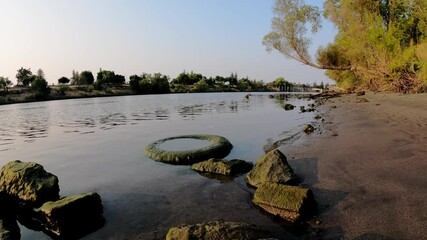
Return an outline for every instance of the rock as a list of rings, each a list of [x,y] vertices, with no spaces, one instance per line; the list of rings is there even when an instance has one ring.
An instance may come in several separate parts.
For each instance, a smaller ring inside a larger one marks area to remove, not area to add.
[[[218,174],[227,175],[236,175],[241,173],[245,173],[251,170],[253,166],[253,164],[245,161],[236,159],[230,160],[225,160],[212,158],[210,159],[199,163],[193,164],[191,168],[196,171],[201,172]]]
[[[176,227],[171,228],[167,233],[166,240],[193,240],[197,239],[210,240],[249,240],[272,239],[269,233],[263,230],[252,224],[243,223],[239,222],[231,222],[214,221],[205,223],[192,225],[183,225]]]
[[[307,134],[311,133],[315,130],[314,126],[313,126],[310,124],[306,124],[303,129],[303,131]]]
[[[20,235],[20,229],[15,219],[13,218],[4,218],[0,217],[0,240],[19,240],[21,236]]]
[[[277,149],[271,151],[259,158],[255,166],[248,174],[245,179],[247,183],[257,188],[261,184],[267,182],[279,183],[288,184],[293,184],[299,181],[291,167],[288,163],[285,155]]]
[[[104,218],[102,217],[103,209],[102,202],[100,196],[96,193],[88,193],[78,194],[66,197],[60,200],[47,202],[39,208],[34,210],[36,218],[51,232],[62,238],[79,238],[102,227],[104,223]]]
[[[317,120],[321,119],[322,117],[320,115],[316,115],[314,118]]]
[[[292,222],[298,221],[302,218],[311,214],[315,209],[315,202],[311,190],[305,188],[274,183],[265,183],[260,185],[255,192],[253,202],[266,211],[274,215],[280,216],[280,217]]]
[[[306,111],[305,106],[300,106],[300,111],[303,113],[305,113],[307,110]]]
[[[283,107],[284,109],[288,111],[288,110],[292,110],[296,107],[294,105],[290,104],[285,104]]]
[[[365,98],[357,97],[356,98],[356,103],[365,103],[370,101]]]
[[[365,95],[365,91],[358,91],[357,93],[356,91],[356,96],[361,96]]]
[[[41,206],[44,202],[59,199],[59,191],[58,178],[54,175],[45,171],[42,165],[32,162],[22,162],[18,160],[8,163],[0,170],[0,191],[3,191],[9,195],[19,199],[25,203],[35,207]]]

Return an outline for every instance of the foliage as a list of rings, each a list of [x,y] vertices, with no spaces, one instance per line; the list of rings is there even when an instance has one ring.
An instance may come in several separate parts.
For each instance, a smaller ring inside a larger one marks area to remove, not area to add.
[[[347,88],[359,87],[375,90],[391,90],[401,92],[415,92],[425,88],[426,84],[422,75],[424,61],[420,55],[420,45],[427,40],[427,0],[381,0],[377,1],[367,0],[327,0],[324,5],[324,16],[330,20],[336,25],[338,32],[334,42],[325,47],[318,50],[317,57],[317,63],[313,63],[308,53],[310,45],[310,40],[307,36],[307,27],[311,26],[312,31],[316,32],[320,26],[319,17],[320,10],[306,4],[301,0],[294,1],[288,0],[276,0],[274,10],[275,16],[272,22],[272,30],[264,39],[264,43],[268,48],[277,50],[287,57],[294,59],[307,65],[322,69],[327,69],[327,75],[336,81],[339,86]]]
[[[197,92],[203,92],[207,91],[209,86],[208,85],[204,79],[201,79],[200,81],[193,85],[192,90],[192,91]]]
[[[97,79],[95,85],[97,89],[101,88],[104,86],[113,85],[117,86],[125,83],[125,77],[121,75],[116,75],[114,71],[104,70],[100,70],[97,74]]]
[[[93,84],[94,82],[94,77],[91,71],[83,71],[82,73],[81,71],[79,78],[77,82],[78,82],[78,85],[84,85]]]
[[[31,84],[31,88],[34,93],[35,98],[38,99],[43,99],[49,96],[50,92],[50,89],[46,80],[40,76],[35,76],[35,77]]]
[[[61,85],[58,89],[57,91],[60,96],[65,96],[66,94],[66,92],[70,91],[70,87],[67,85]]]
[[[58,79],[58,84],[66,84],[70,83],[70,79],[68,79],[68,78],[64,76]]]
[[[129,83],[132,90],[137,93],[148,94],[150,94],[155,93],[153,94],[162,93],[170,93],[169,77],[160,73],[151,74],[147,74],[145,73],[139,76],[135,75],[130,76],[130,81]]]
[[[29,86],[30,84],[34,79],[33,75],[30,69],[26,69],[22,67],[16,71],[19,72],[16,74],[16,78],[19,86],[20,85]]]
[[[135,92],[138,93],[140,92],[140,85],[139,83],[142,79],[143,78],[137,75],[131,75],[130,78],[129,84],[131,89]]]
[[[78,85],[79,83],[80,75],[78,71],[72,70],[71,84],[74,85]]]
[[[0,88],[3,88],[4,91],[7,92],[9,87],[12,85],[12,82],[6,77],[7,78],[0,76]]]

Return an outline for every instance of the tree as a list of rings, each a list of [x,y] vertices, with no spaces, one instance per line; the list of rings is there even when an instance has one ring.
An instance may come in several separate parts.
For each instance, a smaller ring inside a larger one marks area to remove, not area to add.
[[[79,85],[83,85],[92,84],[94,83],[94,77],[91,71],[84,71],[80,73],[79,79],[78,81]]]
[[[140,88],[140,84],[139,84],[142,79],[143,78],[137,75],[132,75],[131,77],[130,75],[130,79],[129,83],[130,87],[134,92],[139,93],[141,89]]]
[[[311,24],[311,32],[316,33],[321,26],[321,14],[319,8],[304,4],[304,0],[276,0],[273,9],[275,15],[272,21],[272,31],[263,38],[263,43],[270,52],[273,48],[278,51],[288,58],[295,60],[304,64],[318,68],[325,68],[312,62],[311,58],[308,51],[311,41],[311,39],[306,36],[307,30],[307,24]]]
[[[153,94],[154,93],[169,93],[170,91],[169,81],[169,77],[160,73],[156,73],[152,75],[148,75],[148,77],[146,77],[150,80],[152,87]]]
[[[35,76],[35,77],[31,84],[31,88],[34,93],[35,98],[38,99],[43,99],[50,95],[50,89],[46,80],[39,76]]]
[[[71,83],[73,85],[78,85],[79,83],[80,75],[78,71],[75,71],[73,68],[72,72]]]
[[[58,80],[58,84],[68,84],[70,82],[70,78],[69,80],[68,78],[63,76],[64,77],[59,78]]]
[[[417,89],[427,89],[427,79],[423,81],[421,76],[425,76],[427,70],[421,67],[423,64],[418,45],[424,44],[427,39],[427,1],[423,0],[326,0],[324,4],[324,16],[330,20],[336,25],[338,32],[334,42],[325,47],[319,48],[317,55],[317,61],[313,62],[308,50],[311,40],[307,35],[308,28],[315,34],[321,26],[320,21],[320,9],[306,4],[303,0],[275,0],[274,11],[275,16],[272,21],[272,31],[265,36],[263,42],[269,50],[275,49],[287,57],[316,68],[327,69],[327,75],[334,79],[339,86],[360,87],[379,90],[384,89],[399,91],[418,91]]]
[[[37,70],[37,76],[45,80],[46,80],[45,74],[43,70],[41,68]]]
[[[205,80],[206,79],[203,79],[201,80],[195,84],[193,85],[192,90],[195,92],[203,92],[207,91],[209,86],[208,85]]]
[[[21,68],[17,70],[16,79],[17,79],[18,85],[29,86],[32,80],[34,80],[33,75],[30,69],[26,69],[22,67]]]
[[[4,77],[0,76],[0,88],[4,88],[2,89],[6,92],[8,92],[8,87],[10,87],[12,83],[12,81],[11,81],[6,77]]]

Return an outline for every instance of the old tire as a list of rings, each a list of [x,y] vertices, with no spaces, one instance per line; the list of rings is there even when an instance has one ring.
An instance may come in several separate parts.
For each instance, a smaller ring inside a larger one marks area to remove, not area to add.
[[[144,151],[147,156],[157,161],[160,161],[166,163],[184,165],[192,164],[206,160],[212,158],[222,158],[228,155],[233,147],[231,143],[225,138],[221,136],[213,135],[181,135],[183,136],[178,136],[161,139],[154,142],[146,146],[145,151]],[[182,151],[169,151],[159,148],[159,145],[167,141],[177,139],[190,139],[205,140],[209,141],[211,145],[202,148]]]

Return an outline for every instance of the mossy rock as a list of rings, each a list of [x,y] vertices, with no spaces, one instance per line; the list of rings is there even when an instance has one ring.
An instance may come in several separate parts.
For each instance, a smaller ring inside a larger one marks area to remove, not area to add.
[[[182,135],[163,139],[156,141],[146,146],[145,151],[144,151],[147,156],[157,161],[174,164],[183,164],[183,165],[196,163],[212,158],[222,158],[228,155],[233,147],[231,143],[225,138],[221,136],[213,135]],[[181,151],[169,151],[159,148],[159,144],[160,145],[166,141],[175,140],[178,139],[185,139],[208,140],[211,144],[209,146],[197,149]]]
[[[210,240],[245,240],[252,239],[250,240],[265,239],[272,239],[269,233],[263,230],[252,224],[245,223],[239,222],[231,222],[214,221],[206,223],[191,225],[182,225],[178,227],[171,228],[167,233],[166,240],[193,240],[197,239]]]
[[[252,170],[248,174],[245,179],[247,183],[257,188],[261,184],[267,182],[279,183],[288,184],[294,184],[298,182],[298,179],[290,165],[288,164],[286,156],[281,152],[277,148],[260,157]]]
[[[18,160],[8,163],[0,170],[0,191],[3,191],[9,195],[17,198],[32,207],[37,207],[43,204],[44,202],[59,199],[59,191],[58,178],[54,175],[45,171],[42,165],[32,162],[22,162]]]
[[[192,165],[192,169],[198,172],[205,173],[210,173],[231,176],[243,173],[245,173],[251,170],[253,166],[253,164],[242,160],[235,159],[231,160],[227,160],[211,158],[211,159],[198,163]]]
[[[34,210],[36,218],[52,233],[64,239],[70,239],[79,238],[102,227],[105,221],[102,216],[103,210],[102,202],[100,196],[96,193],[93,192],[89,193],[85,193],[69,196],[57,201],[48,201],[39,208]]]
[[[310,189],[294,186],[292,186],[274,183],[264,183],[259,186],[255,192],[253,202],[260,207],[271,214],[276,215],[291,222],[297,221],[306,216],[312,214],[315,208],[315,203],[313,195]]]
[[[305,126],[304,124],[303,130],[306,134],[310,134],[310,133],[314,132],[315,128],[315,127],[310,124],[306,124]]]

